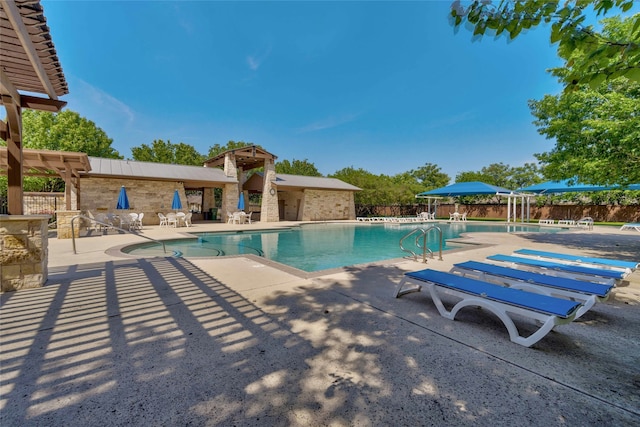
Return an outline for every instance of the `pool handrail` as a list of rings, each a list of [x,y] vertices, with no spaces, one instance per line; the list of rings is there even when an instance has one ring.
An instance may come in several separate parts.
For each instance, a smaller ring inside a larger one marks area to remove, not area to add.
[[[71,231],[73,250],[74,254],[77,254],[76,248],[74,226],[74,221],[78,218],[85,219],[95,223],[127,233],[131,234],[153,241],[162,245],[164,253],[166,254],[166,250],[165,243],[161,241],[127,230],[115,226],[111,224],[106,223],[84,215],[79,214],[72,217],[71,222]]]
[[[415,238],[415,246],[422,249],[422,259],[423,263],[427,263],[427,250],[431,255],[432,260],[433,258],[433,251],[427,247],[426,241],[428,232],[434,229],[438,231],[439,235],[439,260],[442,261],[443,234],[441,229],[437,226],[433,225],[425,229],[423,228],[417,228],[411,231],[401,238],[399,242],[400,249],[405,252],[411,253],[414,257],[414,260],[418,261],[418,255],[410,249],[405,248],[403,245],[403,241],[407,238],[415,234],[419,234]],[[422,246],[419,241],[422,237],[423,241]]]

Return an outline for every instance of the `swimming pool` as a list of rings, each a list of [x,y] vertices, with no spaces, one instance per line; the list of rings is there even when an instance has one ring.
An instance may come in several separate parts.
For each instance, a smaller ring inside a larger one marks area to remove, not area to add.
[[[399,249],[399,240],[413,229],[426,228],[434,224],[443,231],[443,250],[455,248],[447,240],[460,237],[461,233],[476,232],[558,232],[560,228],[517,225],[471,223],[451,223],[394,225],[384,224],[353,224],[323,223],[321,224],[306,224],[299,227],[283,229],[249,232],[240,231],[234,232],[194,233],[195,238],[189,238],[165,241],[167,251],[172,251],[179,256],[192,257],[207,257],[228,255],[249,254],[257,255],[307,272],[311,272],[401,257],[409,255]],[[123,248],[123,252],[134,255],[159,256],[165,255],[157,243],[152,242],[133,245]],[[432,230],[429,234],[428,246],[435,254],[438,250],[438,234]]]

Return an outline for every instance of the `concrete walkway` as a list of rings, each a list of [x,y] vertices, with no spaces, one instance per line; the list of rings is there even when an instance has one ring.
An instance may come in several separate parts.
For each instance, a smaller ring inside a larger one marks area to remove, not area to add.
[[[73,255],[70,240],[49,240],[50,278],[45,288],[0,294],[0,426],[184,426],[236,426],[529,425],[640,425],[640,271],[619,285],[610,301],[597,305],[576,322],[560,326],[530,349],[511,343],[503,324],[482,310],[466,308],[454,322],[441,318],[426,292],[393,298],[393,290],[405,271],[423,269],[426,265],[402,259],[355,267],[311,278],[278,268],[256,257],[197,259],[163,258],[136,259],[117,256],[106,249],[141,240],[133,235],[86,237],[77,241],[78,255]],[[488,255],[524,247],[633,260],[640,259],[640,234],[597,227],[592,231],[518,234],[475,233],[469,236],[469,249],[444,254],[444,261],[430,260],[428,267],[446,271],[456,262],[483,259]],[[182,231],[147,227],[145,235],[164,238],[179,237]],[[221,230],[232,226],[195,224],[194,231]]]

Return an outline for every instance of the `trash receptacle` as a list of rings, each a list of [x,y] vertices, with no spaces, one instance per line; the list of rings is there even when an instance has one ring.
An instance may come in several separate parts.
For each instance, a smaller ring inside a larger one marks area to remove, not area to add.
[[[211,218],[209,218],[213,221],[217,220],[217,208],[210,208],[210,212]]]

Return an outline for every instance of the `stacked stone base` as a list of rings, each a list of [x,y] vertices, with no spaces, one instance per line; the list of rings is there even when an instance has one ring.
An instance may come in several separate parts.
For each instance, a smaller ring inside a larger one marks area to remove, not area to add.
[[[47,279],[48,272],[47,268],[48,258],[48,215],[0,215],[0,293],[22,289],[42,287]]]

